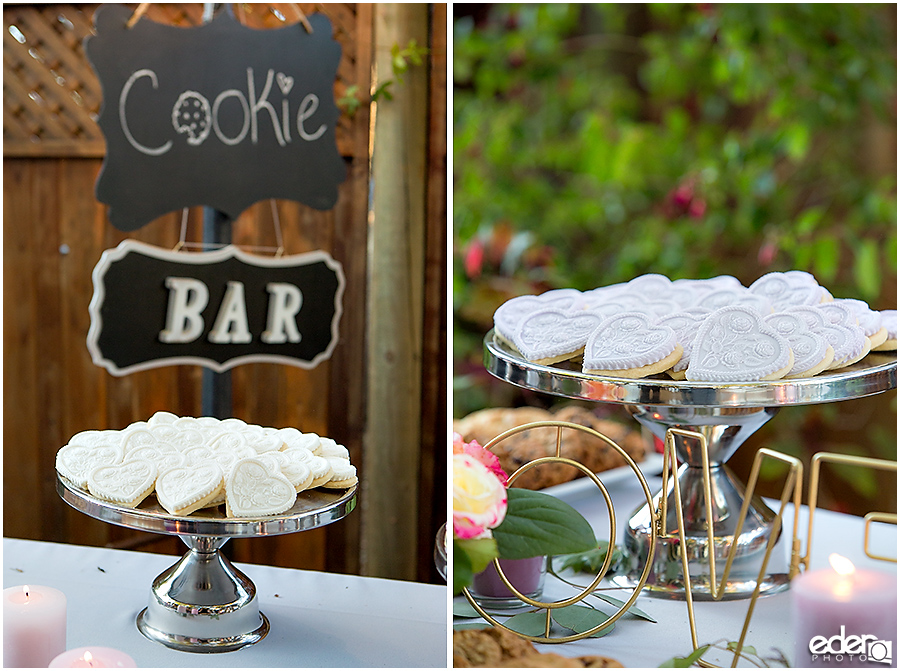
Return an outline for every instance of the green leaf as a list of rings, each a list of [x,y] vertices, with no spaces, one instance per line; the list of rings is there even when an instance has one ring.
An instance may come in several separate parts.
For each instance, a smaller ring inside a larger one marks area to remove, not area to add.
[[[540,492],[511,487],[508,491],[508,508],[504,521],[492,531],[501,557],[508,559],[520,559],[544,555],[568,554],[595,548],[596,541],[592,527],[572,506],[550,495]]]
[[[700,659],[705,652],[709,649],[710,645],[705,645],[699,647],[699,648],[686,657],[674,657],[659,665],[662,668],[688,668]]]
[[[596,547],[582,553],[578,553],[556,557],[559,565],[558,570],[570,569],[579,573],[591,573],[596,574],[601,568],[605,560],[609,545],[607,540],[598,540]],[[609,570],[612,574],[616,572],[625,556],[624,552],[618,547],[614,547],[610,563]]]
[[[584,633],[604,623],[610,616],[601,610],[576,604],[560,608],[554,608],[551,612],[552,619],[559,625],[576,633]],[[615,626],[615,622],[590,636],[592,638],[602,637],[611,632]]]
[[[496,542],[491,538],[485,539],[454,539],[453,594],[459,594],[463,588],[471,584],[475,574],[481,572],[497,554]]]
[[[464,630],[473,629],[480,630],[487,629],[490,627],[483,621],[478,622],[462,622],[453,624],[453,630]]]
[[[740,651],[742,655],[746,654],[747,655],[759,656],[757,650],[752,646],[745,644]],[[732,641],[727,643],[727,649],[730,651],[735,651],[738,646],[738,642]]]
[[[620,608],[624,606],[625,602],[610,596],[602,592],[594,592],[592,595],[617,607]],[[656,623],[657,621],[652,617],[637,607],[633,605],[628,609],[627,613],[631,614],[651,622]]]
[[[538,612],[530,612],[518,614],[505,621],[504,625],[516,632],[528,636],[539,637],[545,635],[546,614],[545,610]]]
[[[471,618],[480,618],[481,616],[475,609],[468,600],[460,601],[454,600],[452,612],[454,617]]]

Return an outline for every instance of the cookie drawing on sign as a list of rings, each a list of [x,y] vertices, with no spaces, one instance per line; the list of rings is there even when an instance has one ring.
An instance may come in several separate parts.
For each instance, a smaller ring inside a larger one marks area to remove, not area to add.
[[[187,135],[188,145],[199,146],[208,138],[211,129],[221,142],[227,145],[237,145],[249,137],[253,146],[259,143],[261,126],[270,127],[278,144],[285,148],[291,141],[291,121],[295,121],[298,136],[309,143],[318,140],[326,132],[326,124],[309,122],[319,109],[319,98],[311,92],[304,96],[297,107],[295,119],[291,119],[289,94],[293,87],[293,78],[278,72],[278,88],[285,97],[281,102],[281,118],[269,98],[276,78],[273,68],[268,70],[263,88],[257,96],[254,68],[247,68],[247,93],[237,89],[227,89],[218,94],[211,105],[207,97],[194,90],[186,90],[179,95],[171,110],[172,125],[177,133]],[[151,69],[141,69],[134,72],[123,86],[119,99],[119,117],[123,133],[132,147],[147,155],[158,156],[167,153],[172,147],[171,139],[158,147],[150,147],[138,140],[131,131],[126,110],[130,95],[140,96],[141,88],[134,94],[132,90],[140,79],[148,78],[154,90],[159,88],[158,75]],[[233,137],[226,134],[220,123],[220,108],[232,97],[241,106],[241,129]],[[260,115],[271,123],[259,123]],[[308,121],[314,129],[307,129]]]
[[[172,122],[176,132],[188,135],[188,145],[200,145],[209,134],[211,126],[211,113],[209,103],[203,96],[193,91],[185,91],[179,97],[172,109]]]

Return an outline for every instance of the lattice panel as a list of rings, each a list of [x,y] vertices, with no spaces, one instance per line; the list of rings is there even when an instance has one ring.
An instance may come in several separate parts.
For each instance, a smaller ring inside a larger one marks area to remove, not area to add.
[[[100,85],[84,54],[83,39],[93,32],[93,14],[98,4],[6,5],[4,9],[3,55],[4,59],[3,97],[4,119],[3,124],[4,156],[104,156],[105,142],[95,120],[102,100]],[[244,3],[231,6],[238,21],[254,28],[273,28],[299,21],[298,8],[306,14],[325,13],[332,22],[335,39],[342,45],[342,57],[335,86],[335,98],[341,98],[349,86],[357,83],[361,91],[369,90],[368,72],[365,81],[359,81],[360,59],[367,64],[371,56],[361,51],[370,48],[368,25],[358,32],[356,5],[339,3],[283,3],[267,4]],[[165,4],[151,3],[142,18],[172,25],[190,27],[202,23],[203,3]],[[337,126],[337,143],[340,154],[353,155],[353,120],[342,114]],[[359,32],[366,33],[366,39],[357,40]],[[133,3],[126,6],[136,9],[138,5]]]

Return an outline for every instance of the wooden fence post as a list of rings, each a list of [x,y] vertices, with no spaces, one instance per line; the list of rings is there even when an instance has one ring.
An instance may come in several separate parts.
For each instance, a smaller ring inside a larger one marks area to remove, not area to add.
[[[426,185],[426,154],[428,115],[427,67],[412,66],[399,83],[391,69],[391,46],[405,47],[412,38],[420,45],[428,45],[428,12],[425,4],[388,3],[375,5],[374,51],[378,83],[392,78],[391,100],[380,99],[376,107],[372,171],[373,194],[370,227],[369,292],[367,322],[368,377],[367,424],[363,452],[361,559],[362,574],[401,579],[416,579],[418,488],[421,441],[421,391]]]

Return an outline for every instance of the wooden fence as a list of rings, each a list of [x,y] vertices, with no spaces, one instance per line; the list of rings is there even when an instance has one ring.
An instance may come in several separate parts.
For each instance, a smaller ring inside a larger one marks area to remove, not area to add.
[[[74,434],[85,429],[122,428],[159,410],[194,416],[201,414],[201,368],[194,366],[167,366],[116,378],[92,363],[86,345],[92,289],[91,272],[102,252],[128,237],[171,249],[179,240],[181,213],[171,213],[126,236],[113,228],[93,191],[104,153],[104,140],[94,121],[101,101],[100,87],[81,50],[97,5],[8,5],[4,7],[4,536],[181,553],[178,539],[139,533],[96,521],[64,505],[55,488],[54,453]],[[263,426],[292,426],[332,437],[348,447],[364,484],[367,392],[367,322],[368,258],[369,210],[370,110],[364,103],[353,116],[342,114],[337,131],[338,148],[348,167],[348,179],[340,186],[337,206],[324,213],[286,200],[277,202],[286,253],[324,249],[342,264],[347,281],[338,343],[330,360],[311,370],[273,364],[249,364],[232,369],[233,415]],[[445,324],[446,148],[446,7],[438,4],[427,11],[430,56],[422,72],[430,83],[425,205],[426,233],[422,243],[424,320],[417,330],[423,355],[421,416],[408,419],[420,424],[422,453],[416,486],[421,497],[411,534],[421,536],[413,569],[395,577],[434,580],[430,539],[446,514],[445,459],[432,457],[446,450]],[[371,90],[377,4],[237,4],[237,19],[260,29],[298,20],[297,10],[326,13],[343,50],[334,92],[338,99],[354,84],[363,92]],[[361,517],[358,511],[339,522],[311,532],[229,543],[233,560],[345,572],[367,572],[360,555]],[[275,246],[275,229],[269,202],[253,204],[233,224],[232,239],[239,246]],[[145,19],[185,26],[200,24],[202,4],[150,4]],[[201,240],[202,212],[196,208],[188,214],[187,240]],[[392,486],[380,481],[370,487]]]

